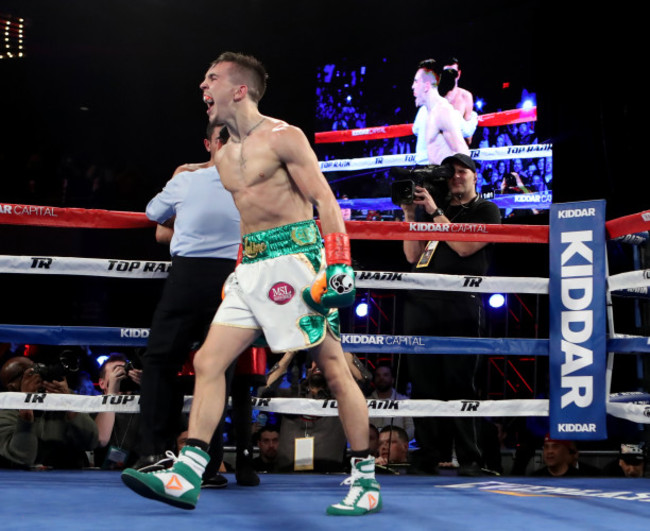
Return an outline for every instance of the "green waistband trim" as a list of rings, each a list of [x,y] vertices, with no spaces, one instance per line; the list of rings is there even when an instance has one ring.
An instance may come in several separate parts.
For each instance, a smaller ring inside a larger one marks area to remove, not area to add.
[[[290,254],[302,253],[322,249],[322,238],[314,219],[304,221],[247,234],[242,238],[243,248],[243,256],[242,263],[251,263]]]

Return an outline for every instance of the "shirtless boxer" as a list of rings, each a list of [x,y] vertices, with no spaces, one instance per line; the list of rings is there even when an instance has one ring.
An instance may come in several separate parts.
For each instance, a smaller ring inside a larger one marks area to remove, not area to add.
[[[368,449],[368,414],[365,400],[346,363],[340,343],[337,308],[354,303],[354,276],[350,263],[349,241],[338,204],[319,168],[317,159],[302,131],[282,121],[259,114],[258,103],[265,91],[266,73],[262,65],[253,57],[226,52],[211,65],[201,86],[210,121],[226,124],[231,140],[214,158],[224,185],[232,194],[241,216],[244,254],[242,262],[226,283],[225,296],[205,341],[194,358],[196,379],[187,443],[171,469],[149,473],[126,470],[122,475],[124,482],[141,495],[187,509],[194,509],[199,496],[201,474],[208,461],[207,444],[220,419],[224,401],[224,371],[235,358],[263,333],[272,351],[277,352],[310,349],[338,402],[340,418],[351,448],[352,462],[349,492],[343,501],[327,508],[328,515],[359,515],[378,511],[382,505],[379,485],[374,477],[374,460]],[[325,246],[313,218],[313,206],[318,209]]]
[[[443,98],[438,92],[438,76],[435,71],[435,61],[430,58],[419,63],[412,86],[416,107],[425,106],[427,110],[427,118],[425,134],[429,164],[440,164],[444,159],[457,153],[469,154],[469,149],[461,133],[460,124],[460,117],[448,101]]]

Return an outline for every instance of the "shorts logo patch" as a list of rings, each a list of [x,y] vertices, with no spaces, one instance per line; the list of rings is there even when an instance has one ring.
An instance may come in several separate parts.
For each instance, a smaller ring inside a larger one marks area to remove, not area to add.
[[[279,282],[272,286],[268,293],[269,299],[277,304],[282,305],[288,303],[292,299],[295,294],[294,288],[289,284],[285,282]]]
[[[264,253],[267,249],[267,244],[264,242],[257,242],[251,241],[246,237],[243,243],[243,254],[248,258],[252,259],[257,257],[259,253]]]
[[[294,227],[291,232],[291,237],[293,241],[297,244],[301,246],[310,245],[316,243],[318,235],[318,232],[315,226],[307,225],[309,226]]]

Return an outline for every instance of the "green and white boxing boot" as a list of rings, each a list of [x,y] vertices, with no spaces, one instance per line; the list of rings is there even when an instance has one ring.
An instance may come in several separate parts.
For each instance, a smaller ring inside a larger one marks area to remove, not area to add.
[[[345,480],[342,484],[351,485],[346,498],[339,503],[329,506],[326,514],[338,516],[359,516],[380,511],[382,507],[382,501],[379,483],[375,480],[375,462],[374,457],[370,456],[364,459],[356,458],[352,458],[351,463],[351,476]]]
[[[200,494],[202,475],[209,460],[209,455],[199,448],[192,446],[184,446],[177,459],[170,451],[167,455],[175,461],[171,468],[149,472],[142,472],[131,468],[123,470],[121,477],[124,483],[134,491],[144,497],[160,501],[184,509],[194,509],[197,503]]]

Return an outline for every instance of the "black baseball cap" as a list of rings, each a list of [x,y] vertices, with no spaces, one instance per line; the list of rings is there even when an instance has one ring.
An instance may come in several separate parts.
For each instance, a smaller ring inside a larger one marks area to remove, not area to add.
[[[474,162],[471,157],[462,153],[458,153],[447,157],[442,161],[442,165],[452,165],[453,162],[456,162],[466,167],[472,171],[472,172],[476,173],[476,166]]]
[[[644,460],[644,449],[642,444],[621,444],[620,455],[619,453],[620,458],[629,464],[639,463]]]

